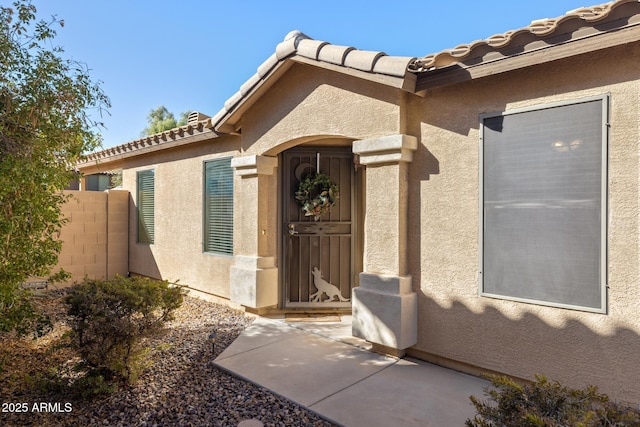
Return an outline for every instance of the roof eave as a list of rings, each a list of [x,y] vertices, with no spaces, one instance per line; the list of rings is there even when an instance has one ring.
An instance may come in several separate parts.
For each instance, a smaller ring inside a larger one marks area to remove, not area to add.
[[[211,127],[210,118],[194,127],[189,125],[173,129],[153,135],[144,137],[139,139],[94,153],[88,154],[84,161],[78,163],[77,168],[80,170],[100,165],[100,166],[115,163],[136,156],[143,155],[188,144],[216,138],[220,136]]]
[[[570,39],[563,43],[547,45],[520,53],[482,62],[475,64],[467,65],[468,60],[445,67],[427,71],[423,71],[415,73],[417,77],[416,92],[423,95],[426,90],[494,75],[575,56],[617,46],[640,41],[640,22],[631,22],[627,26],[603,33],[593,33],[580,38]]]
[[[315,60],[300,56],[294,56],[290,60],[300,63],[306,64],[352,76],[362,80],[366,80],[409,92],[415,92],[416,77],[415,74],[407,72],[402,76],[395,76],[383,74],[366,72],[355,69]]]
[[[416,85],[416,76],[408,71],[408,65],[417,58],[389,56],[382,52],[360,51],[353,47],[332,45],[326,42],[311,39],[299,31],[292,31],[285,37],[284,41],[278,44],[274,53],[258,67],[257,72],[242,85],[239,90],[226,101],[222,109],[213,117],[198,123],[198,130],[206,129],[207,137],[183,137],[184,128],[179,128],[141,139],[132,141],[113,148],[89,154],[86,161],[81,163],[79,167],[91,164],[119,161],[128,157],[195,142],[202,139],[215,138],[221,134],[236,135],[241,133],[241,116],[295,63],[303,63],[386,85],[409,92],[414,92]],[[180,138],[174,138],[176,132]]]
[[[228,134],[240,134],[240,119],[250,106],[254,104],[268,89],[272,87],[287,70],[292,66],[292,62],[284,60],[277,63],[270,71],[268,75],[258,81],[243,94],[237,93],[239,95],[233,104],[226,103],[223,109],[215,117],[215,131]]]

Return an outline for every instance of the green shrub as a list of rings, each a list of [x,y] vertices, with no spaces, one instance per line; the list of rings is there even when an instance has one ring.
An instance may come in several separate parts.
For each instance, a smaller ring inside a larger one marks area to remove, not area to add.
[[[105,380],[103,376],[96,373],[89,373],[89,374],[81,377],[74,382],[70,388],[72,396],[82,399],[88,400],[97,396],[104,395],[108,395],[114,392],[115,388],[113,384]]]
[[[182,304],[184,291],[178,287],[169,287],[168,281],[158,281],[146,278],[127,278],[119,277],[107,281],[89,280],[73,287],[65,300],[69,306],[68,313],[71,317],[72,339],[73,345],[78,351],[88,372],[87,376],[99,379],[101,389],[103,381],[119,380],[125,383],[134,382],[144,366],[144,357],[147,351],[141,344],[142,339],[150,336],[159,331],[165,322],[171,319],[173,311]]]
[[[523,386],[504,376],[488,376],[494,386],[485,388],[485,394],[490,402],[482,402],[472,395],[470,398],[477,411],[475,419],[466,421],[467,427],[526,427],[543,426],[548,427],[571,426],[589,427],[594,426],[640,426],[640,411],[611,402],[607,396],[598,392],[596,387],[590,386],[584,389],[572,389],[555,382],[550,382],[543,376],[536,376],[536,381]]]

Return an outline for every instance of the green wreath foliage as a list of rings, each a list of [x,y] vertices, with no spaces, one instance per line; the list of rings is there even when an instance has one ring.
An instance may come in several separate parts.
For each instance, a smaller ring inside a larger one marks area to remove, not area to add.
[[[301,206],[306,216],[313,216],[315,221],[319,220],[322,215],[329,212],[334,205],[339,197],[339,193],[337,185],[332,183],[328,175],[320,173],[311,174],[301,181],[295,194],[295,199]]]

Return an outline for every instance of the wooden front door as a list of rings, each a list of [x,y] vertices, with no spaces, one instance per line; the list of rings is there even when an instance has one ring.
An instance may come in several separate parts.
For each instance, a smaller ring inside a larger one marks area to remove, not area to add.
[[[284,298],[284,308],[349,308],[351,304],[351,290],[355,282],[354,261],[355,257],[354,250],[355,182],[353,155],[349,147],[307,147],[291,149],[283,153],[283,216],[282,231]],[[311,174],[318,172],[329,175],[331,182],[337,185],[339,196],[335,204],[329,212],[316,219],[312,216],[306,216],[295,196],[301,181]]]

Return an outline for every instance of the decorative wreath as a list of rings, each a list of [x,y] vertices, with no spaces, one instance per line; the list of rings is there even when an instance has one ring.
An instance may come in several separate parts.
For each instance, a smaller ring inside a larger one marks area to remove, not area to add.
[[[331,182],[330,177],[322,173],[311,174],[301,181],[295,194],[295,198],[301,206],[306,216],[313,216],[316,222],[323,214],[330,212],[331,208],[335,205],[336,201],[339,197],[339,193],[337,185]]]

